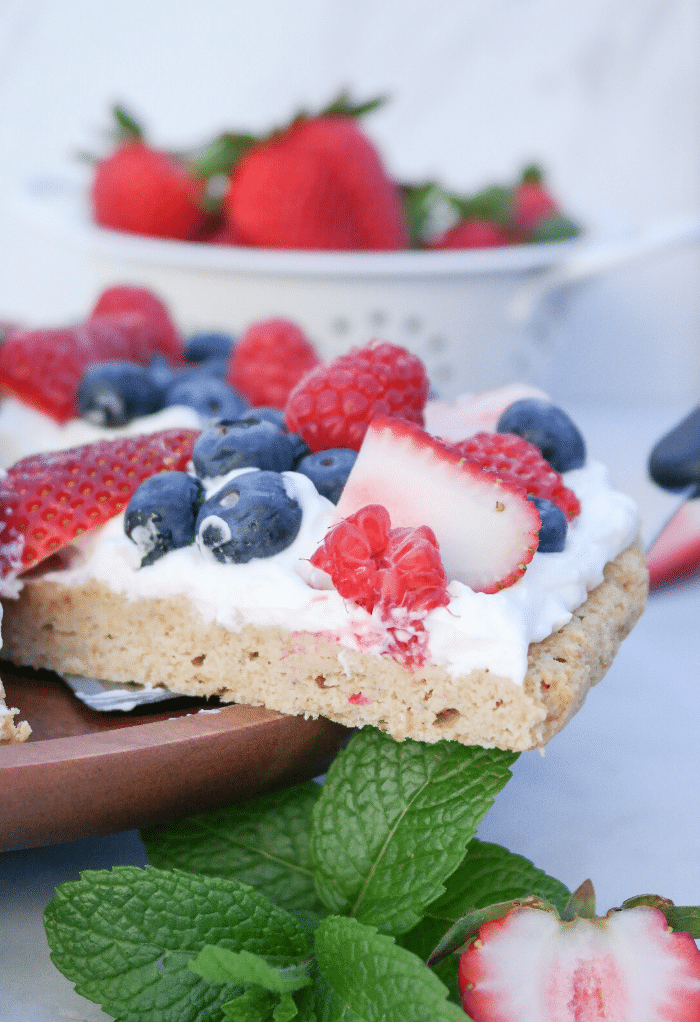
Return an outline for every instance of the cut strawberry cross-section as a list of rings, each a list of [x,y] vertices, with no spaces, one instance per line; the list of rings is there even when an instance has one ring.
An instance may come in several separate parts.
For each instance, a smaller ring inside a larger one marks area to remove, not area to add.
[[[24,572],[49,557],[81,535],[101,525],[124,510],[131,496],[144,479],[164,470],[183,470],[189,461],[198,432],[194,430],[171,429],[150,435],[106,440],[51,454],[30,456],[9,469],[0,489],[0,514],[3,528],[0,534],[0,569],[3,577]]]
[[[476,591],[493,593],[512,584],[523,575],[537,548],[540,518],[536,508],[526,497],[525,487],[514,481],[504,481],[487,472],[414,424],[402,419],[378,418],[371,422],[338,504],[338,518],[345,518],[366,505],[379,504],[386,508],[394,528],[428,525],[437,539],[447,578],[461,581]]]

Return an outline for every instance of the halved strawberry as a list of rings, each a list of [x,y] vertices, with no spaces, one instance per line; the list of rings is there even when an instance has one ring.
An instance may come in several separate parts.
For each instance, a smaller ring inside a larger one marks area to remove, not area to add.
[[[345,518],[366,505],[380,504],[387,509],[394,528],[428,525],[437,539],[447,578],[461,581],[476,591],[492,593],[511,585],[523,575],[538,546],[539,514],[525,494],[525,488],[515,482],[504,482],[462,458],[455,451],[414,424],[402,419],[378,418],[371,422],[337,507],[338,518]]]
[[[191,457],[193,445],[199,434],[196,430],[172,429],[145,436],[111,439],[45,455],[34,455],[22,460],[8,470],[0,491],[0,567],[3,577],[24,572],[53,554],[79,536],[101,525],[124,510],[131,496],[144,479],[164,470],[184,470]]]
[[[500,417],[507,407],[519,400],[526,398],[533,398],[547,400],[547,396],[543,391],[523,383],[512,383],[488,391],[462,395],[454,400],[436,398],[428,400],[424,410],[425,428],[427,432],[444,440],[461,440],[483,431],[494,432]]]
[[[612,912],[604,918],[559,919],[555,913],[540,908],[516,907],[505,916],[482,924],[477,938],[460,957],[459,982],[465,1012],[476,1022],[686,1022],[700,1018],[700,954],[690,934],[671,931],[662,910],[641,906]]]

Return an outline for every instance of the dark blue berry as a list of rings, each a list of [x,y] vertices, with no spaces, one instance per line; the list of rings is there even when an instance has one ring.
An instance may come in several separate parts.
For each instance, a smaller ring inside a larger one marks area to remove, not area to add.
[[[288,496],[280,473],[265,471],[243,472],[227,484],[200,507],[196,525],[196,538],[200,548],[210,551],[217,560],[226,563],[246,563],[254,558],[267,558],[287,548],[297,536],[302,521],[302,511],[298,502]]]
[[[560,552],[564,549],[567,535],[567,521],[564,512],[555,504],[546,499],[533,496],[527,498],[534,503],[540,513],[541,525],[539,532],[539,540],[538,551],[543,553],[552,552]]]
[[[153,381],[165,392],[167,388],[174,380],[178,372],[163,355],[156,354],[151,359],[146,368]]]
[[[195,409],[206,422],[222,419],[235,419],[245,413],[248,406],[244,398],[220,378],[204,370],[199,370],[178,375],[165,392],[165,406],[184,405]]]
[[[145,367],[126,361],[108,361],[94,364],[86,370],[78,385],[76,399],[81,417],[98,426],[109,427],[123,426],[138,416],[150,414],[159,410],[163,404],[163,390],[153,379]]]
[[[228,363],[234,344],[234,339],[230,334],[213,331],[207,332],[203,331],[194,333],[187,338],[184,349],[184,360],[190,363],[197,364],[214,359],[224,359]]]
[[[298,462],[295,470],[311,479],[319,493],[334,503],[337,504],[350,472],[355,462],[357,455],[355,451],[343,448],[334,448],[307,455]]]
[[[289,434],[273,423],[252,413],[243,418],[222,420],[202,432],[194,445],[193,460],[195,471],[201,477],[213,477],[226,474],[234,469],[254,467],[275,472],[291,470],[294,460],[294,448]]]
[[[194,543],[196,518],[205,496],[204,487],[199,480],[183,472],[165,471],[148,478],[134,492],[125,512],[124,521],[125,532],[136,544],[142,556],[141,567],[150,565],[168,551]]]
[[[557,472],[563,472],[583,466],[586,457],[585,442],[580,432],[566,412],[548,401],[536,399],[522,399],[512,404],[503,411],[496,428],[498,432],[516,434],[539,448],[543,456]]]
[[[300,459],[308,455],[310,451],[307,445],[297,433],[289,432],[287,428],[283,411],[271,407],[264,406],[252,408],[249,414],[265,419],[279,426],[285,433],[286,431],[294,450],[294,466],[298,463]]]

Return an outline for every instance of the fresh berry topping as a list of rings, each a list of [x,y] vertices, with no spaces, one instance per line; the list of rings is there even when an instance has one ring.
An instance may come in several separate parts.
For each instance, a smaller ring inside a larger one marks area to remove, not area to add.
[[[292,468],[295,458],[295,447],[288,433],[271,422],[251,413],[240,419],[220,421],[202,432],[194,447],[193,462],[196,473],[203,478],[217,477],[239,468],[253,467],[274,472],[288,471]]]
[[[435,249],[460,249],[497,247],[514,244],[519,240],[499,224],[480,217],[473,217],[460,221],[429,246]]]
[[[256,406],[250,410],[249,415],[263,419],[273,423],[286,432],[292,445],[294,453],[294,465],[310,453],[309,448],[297,433],[288,432],[283,411],[279,409],[263,406]]]
[[[304,375],[318,364],[320,360],[316,350],[297,325],[285,319],[274,318],[253,324],[248,328],[235,346],[229,368],[228,383],[244,395],[251,405],[267,405],[279,409],[284,409],[289,393]]]
[[[143,480],[160,471],[184,469],[191,457],[197,431],[172,429],[151,435],[106,440],[65,451],[25,458],[12,467],[3,481],[3,489],[13,495],[12,507],[3,516],[4,527],[0,541],[3,549],[22,539],[23,545],[18,571],[24,571],[48,557],[88,531],[101,525],[124,510],[135,490]]]
[[[100,295],[91,313],[90,318],[126,313],[138,314],[150,324],[153,334],[149,351],[135,350],[132,356],[139,361],[147,361],[152,353],[158,352],[167,358],[175,365],[182,360],[182,340],[173,322],[168,308],[164,302],[149,289],[138,285],[124,284],[109,287]]]
[[[542,553],[561,552],[565,547],[568,528],[565,514],[554,502],[533,496],[529,498],[535,505],[539,513],[541,521],[539,536],[538,552]]]
[[[477,938],[460,957],[459,985],[465,1012],[476,1022],[636,1022],[689,1022],[700,1017],[700,952],[689,934],[671,931],[662,912],[655,908],[639,907],[610,912],[605,918],[581,918],[561,922],[553,912],[537,908],[517,907],[504,917],[482,924]]]
[[[126,424],[138,416],[154,413],[162,407],[163,391],[156,383],[148,369],[135,363],[122,361],[96,363],[86,371],[77,387],[76,398],[80,416],[95,425],[106,427],[118,427]]]
[[[297,119],[290,128],[250,148],[234,171],[225,201],[225,216],[240,244],[275,248],[329,250],[396,250],[408,247],[408,233],[398,186],[389,177],[375,148],[351,116],[324,116]]]
[[[557,472],[563,472],[582,467],[586,458],[585,442],[579,430],[567,413],[557,406],[545,400],[523,399],[515,402],[505,409],[499,419],[496,427],[499,432],[516,434],[522,437],[538,448],[544,457]]]
[[[288,495],[281,475],[273,471],[247,471],[238,475],[201,506],[196,523],[196,541],[201,551],[224,563],[246,563],[252,559],[270,557],[287,548],[297,536],[302,521],[302,511],[299,503]]]
[[[189,336],[186,340],[183,354],[186,362],[193,364],[205,363],[214,359],[225,359],[228,363],[234,344],[234,339],[229,333],[213,332],[197,332]]]
[[[178,373],[184,371],[175,369],[169,361],[160,354],[156,354],[151,358],[146,367],[154,383],[164,392],[175,379]]]
[[[526,170],[524,178],[514,190],[513,199],[512,219],[514,227],[527,236],[533,234],[543,222],[557,212],[557,203],[543,184],[532,176],[528,177]]]
[[[559,506],[570,521],[580,513],[580,503],[575,493],[565,485],[561,476],[543,457],[538,448],[523,438],[510,433],[491,433],[483,432],[451,445],[456,452],[488,473],[500,478],[511,485],[520,486],[523,493],[548,500]]]
[[[243,397],[220,378],[210,373],[206,368],[178,375],[166,390],[163,406],[182,405],[190,407],[197,411],[204,422],[222,419],[235,419],[246,413],[247,403]]]
[[[138,140],[121,146],[96,165],[92,186],[91,197],[94,220],[99,224],[111,229],[144,235],[183,240],[196,240],[206,223],[206,215],[201,205],[202,193],[202,182],[188,171],[181,161]]]
[[[164,471],[148,478],[136,489],[126,509],[124,517],[124,531],[137,546],[141,557],[141,567],[149,565],[171,550],[187,546],[194,542],[196,517],[205,497],[204,487],[199,480],[181,471]]]
[[[338,516],[344,518],[371,502],[385,506],[395,527],[429,526],[436,535],[448,580],[457,579],[477,591],[492,593],[511,585],[523,575],[537,548],[540,519],[535,507],[525,496],[522,484],[514,484],[485,472],[475,463],[408,421],[390,418],[374,420],[370,425],[337,507]]]
[[[348,476],[356,459],[356,452],[345,448],[334,448],[307,455],[297,463],[295,470],[311,479],[318,492],[333,503],[337,504]]]
[[[495,431],[498,420],[505,409],[516,401],[525,398],[547,399],[544,392],[525,384],[513,383],[487,391],[473,394],[464,394],[453,400],[436,398],[428,400],[425,410],[425,428],[428,432],[445,440],[460,440],[481,431]]]
[[[426,526],[414,528],[391,528],[389,514],[382,505],[367,505],[338,523],[329,531],[322,545],[311,558],[312,565],[328,574],[340,595],[356,603],[370,613],[376,612],[393,637],[393,647],[388,651],[414,662],[421,660],[424,635],[423,619],[430,610],[448,604],[447,582],[436,539],[431,529]]]
[[[285,418],[289,429],[298,433],[312,452],[338,447],[359,450],[369,423],[377,416],[395,416],[423,425],[423,411],[429,390],[429,381],[421,360],[405,349],[385,341],[375,340],[363,348],[355,349],[311,371],[291,392],[285,410]]]

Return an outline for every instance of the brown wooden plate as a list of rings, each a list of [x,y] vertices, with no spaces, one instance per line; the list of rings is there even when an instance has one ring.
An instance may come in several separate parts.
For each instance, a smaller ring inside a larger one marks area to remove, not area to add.
[[[7,706],[17,707],[34,730],[27,743],[0,747],[0,851],[34,847],[145,826],[234,803],[262,792],[295,783],[322,773],[350,733],[346,728],[322,718],[311,720],[242,705],[219,705],[191,699],[180,699],[127,713],[97,713],[83,705],[60,678],[48,672],[35,672],[0,664],[0,673],[7,695]]]

